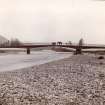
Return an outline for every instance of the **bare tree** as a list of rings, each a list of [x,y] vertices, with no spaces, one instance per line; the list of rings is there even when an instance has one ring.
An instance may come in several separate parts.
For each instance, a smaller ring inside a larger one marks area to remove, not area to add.
[[[62,45],[63,44],[60,40],[59,42],[58,40],[57,45]]]
[[[52,42],[52,45],[55,46],[56,44],[56,42]]]
[[[69,45],[72,45],[72,42],[70,41],[69,40],[67,44]]]
[[[5,42],[0,44],[0,47],[5,47],[9,46],[9,40],[8,40]]]
[[[82,47],[84,43],[82,37],[79,41],[79,42],[77,46],[75,54],[82,54]]]
[[[69,41],[64,44],[68,45],[72,45],[72,43],[73,42]]]
[[[83,46],[84,42],[83,43],[83,39],[82,37],[79,41],[78,45],[81,46]]]
[[[16,38],[15,39],[11,39],[10,44],[10,46],[19,46],[23,44]]]

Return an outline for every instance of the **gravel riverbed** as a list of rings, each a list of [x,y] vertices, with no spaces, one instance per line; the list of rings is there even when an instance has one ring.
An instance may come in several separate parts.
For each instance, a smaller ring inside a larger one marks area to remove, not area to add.
[[[35,66],[14,71],[2,72],[0,74],[0,105],[105,105],[105,60],[101,60],[97,59],[97,57],[90,55],[75,55],[71,57],[61,60],[55,61],[37,66]]]

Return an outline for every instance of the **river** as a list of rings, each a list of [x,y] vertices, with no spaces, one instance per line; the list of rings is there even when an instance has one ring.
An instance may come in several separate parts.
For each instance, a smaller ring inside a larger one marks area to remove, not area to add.
[[[23,68],[30,67],[36,65],[38,65],[46,63],[53,61],[62,59],[70,57],[72,54],[67,52],[56,52],[49,50],[45,50],[41,51],[34,51],[30,53],[32,54],[28,55],[24,53],[26,52],[22,52],[17,54],[5,54],[0,56],[0,69],[1,73],[3,71],[8,71],[15,70]]]

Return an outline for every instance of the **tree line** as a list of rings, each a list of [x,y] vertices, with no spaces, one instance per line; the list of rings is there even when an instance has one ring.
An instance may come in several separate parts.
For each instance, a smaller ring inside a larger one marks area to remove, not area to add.
[[[0,47],[13,46],[19,46],[24,44],[18,39],[16,38],[13,39],[12,37],[12,39],[0,44]],[[64,43],[60,41],[57,42],[52,42],[52,45],[62,45]],[[80,39],[78,44],[79,48],[84,44],[82,37],[81,39]],[[64,44],[68,45],[72,45],[72,42],[70,41],[69,40],[68,42]]]
[[[7,47],[12,46],[10,47],[14,46],[18,46],[22,45],[22,43],[19,39],[15,38],[14,38],[10,40],[5,41],[7,42],[1,43],[0,42],[0,47]]]

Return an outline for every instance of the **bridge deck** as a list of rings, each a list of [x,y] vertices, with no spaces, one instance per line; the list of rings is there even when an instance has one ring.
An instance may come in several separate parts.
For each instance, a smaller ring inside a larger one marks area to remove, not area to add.
[[[1,46],[0,48],[32,48],[45,47],[54,47],[54,45],[20,45],[22,46]],[[84,45],[83,46],[79,46],[83,49],[104,49],[105,47],[105,46],[93,46],[89,45],[91,46]],[[55,45],[56,46],[63,47],[72,48],[76,49],[78,46],[79,45]]]

